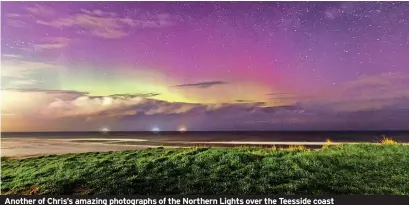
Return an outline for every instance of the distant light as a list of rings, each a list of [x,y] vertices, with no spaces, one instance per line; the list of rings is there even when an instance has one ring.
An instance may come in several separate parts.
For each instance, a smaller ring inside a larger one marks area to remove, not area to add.
[[[106,133],[110,131],[110,129],[106,127],[105,127],[101,129],[101,132]]]
[[[158,127],[154,127],[150,130],[153,132],[160,132],[160,129]]]
[[[187,130],[187,128],[183,126],[179,128],[178,131],[181,132],[186,132]]]

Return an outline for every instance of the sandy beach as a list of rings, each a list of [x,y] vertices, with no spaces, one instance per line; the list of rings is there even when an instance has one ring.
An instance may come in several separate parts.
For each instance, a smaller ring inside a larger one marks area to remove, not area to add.
[[[64,139],[38,139],[32,138],[30,139],[24,138],[6,139],[1,139],[1,157],[25,157],[56,154],[76,153],[93,152],[116,151],[126,150],[145,149],[153,146],[141,145],[120,145],[88,142],[86,143],[81,143],[70,140]],[[102,138],[97,140],[103,140]]]
[[[151,141],[144,139],[100,138],[87,138],[65,139],[25,138],[1,138],[1,156],[4,157],[18,157],[16,158],[56,154],[76,153],[113,151],[130,150],[143,149],[157,147],[165,147],[169,148],[174,147],[209,146],[222,147],[247,146],[290,146],[294,145],[313,146],[321,146],[326,144],[326,142],[310,142],[270,141],[179,141],[165,142]],[[341,144],[345,142],[332,142],[332,144]]]

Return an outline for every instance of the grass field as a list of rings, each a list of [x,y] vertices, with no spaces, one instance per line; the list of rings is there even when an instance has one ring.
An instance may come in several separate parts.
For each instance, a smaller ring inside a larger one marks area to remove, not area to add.
[[[110,194],[114,195],[125,194],[268,194],[292,194],[315,195],[327,194],[358,195],[362,194],[369,195],[409,195],[409,146],[386,142],[382,145],[366,144],[356,144],[329,146],[319,150],[310,150],[299,147],[284,150],[272,148],[214,148],[164,149],[158,148],[145,150],[112,152],[57,155],[23,159],[12,159],[2,158],[2,180],[1,189],[3,194]]]

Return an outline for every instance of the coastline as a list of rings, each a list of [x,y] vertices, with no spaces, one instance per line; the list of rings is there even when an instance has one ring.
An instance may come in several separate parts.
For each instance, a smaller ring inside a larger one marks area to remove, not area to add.
[[[102,138],[87,138],[65,139],[12,138],[1,138],[1,157],[20,158],[25,158],[59,154],[61,154],[95,152],[108,152],[113,151],[136,150],[161,147],[168,148],[187,148],[197,146],[228,147],[253,146],[265,147],[266,148],[274,146],[299,146],[314,147],[318,148],[329,144],[326,142],[276,141],[172,141],[168,142],[162,141],[153,141],[142,139],[124,139]],[[331,142],[330,145],[349,144],[355,144],[361,142]],[[370,144],[380,144],[377,141]],[[399,144],[409,145],[409,143],[401,143]]]

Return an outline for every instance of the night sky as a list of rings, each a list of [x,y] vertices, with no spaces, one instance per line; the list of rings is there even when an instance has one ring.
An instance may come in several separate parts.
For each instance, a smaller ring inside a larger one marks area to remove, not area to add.
[[[2,131],[79,131],[210,130],[372,130],[409,129],[409,2],[100,2],[1,2],[1,18]]]

